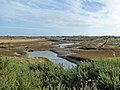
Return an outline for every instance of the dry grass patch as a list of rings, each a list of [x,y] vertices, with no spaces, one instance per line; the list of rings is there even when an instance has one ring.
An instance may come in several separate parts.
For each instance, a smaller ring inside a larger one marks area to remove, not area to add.
[[[4,56],[1,56],[0,58],[10,60],[17,61],[15,60],[22,62],[37,63],[35,62],[37,62],[50,63],[49,59],[43,57],[35,58],[29,58],[17,57]]]
[[[74,52],[77,53],[72,56],[83,58],[89,58],[90,59],[95,58],[108,57],[113,57],[113,52],[110,50],[97,50],[99,51],[95,50],[88,50],[90,51],[86,50],[80,50],[82,51],[78,51]]]
[[[47,40],[44,39],[2,39],[4,40],[0,40],[0,43],[20,43],[24,42],[22,43],[27,42],[33,42],[36,41],[34,42],[38,41],[42,41],[40,42],[45,41]]]
[[[12,56],[21,57],[25,57],[26,56],[26,52],[21,50],[15,49],[1,49],[0,52],[0,56]]]

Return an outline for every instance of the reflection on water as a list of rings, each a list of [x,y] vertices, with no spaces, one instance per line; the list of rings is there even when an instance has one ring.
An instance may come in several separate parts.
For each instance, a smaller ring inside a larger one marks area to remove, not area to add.
[[[56,45],[54,46],[58,46],[60,48],[64,48],[71,45],[75,45],[80,44],[80,42],[76,42],[74,43],[64,43]]]
[[[57,45],[58,46],[61,48],[65,48],[67,46],[75,44],[73,43],[65,43]]]
[[[66,68],[71,67],[77,65],[75,64],[70,62],[62,58],[56,56],[58,55],[50,51],[35,51],[33,52],[28,52],[28,56],[29,58],[38,57],[46,57],[47,58],[52,62],[56,64],[61,64]]]

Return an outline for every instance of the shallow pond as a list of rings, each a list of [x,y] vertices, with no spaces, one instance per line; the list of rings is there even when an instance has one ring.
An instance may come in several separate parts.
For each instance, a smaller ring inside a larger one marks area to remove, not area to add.
[[[60,47],[61,48],[65,48],[67,46],[75,44],[73,43],[65,43],[56,45],[54,45]]]
[[[29,58],[38,57],[43,57],[47,58],[52,62],[56,64],[61,64],[66,68],[72,68],[70,67],[77,65],[64,59],[57,56],[57,54],[50,51],[35,51],[33,52],[28,52],[28,56]]]
[[[76,42],[74,43],[64,43],[56,45],[54,46],[57,46],[61,48],[64,48],[68,46],[73,45],[80,44],[80,42]]]

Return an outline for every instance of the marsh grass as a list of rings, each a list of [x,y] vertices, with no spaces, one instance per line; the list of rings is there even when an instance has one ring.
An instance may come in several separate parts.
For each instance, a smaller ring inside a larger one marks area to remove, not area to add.
[[[29,60],[20,58],[16,58],[0,57],[0,90],[120,90],[120,59],[118,59],[116,58],[107,60],[103,59],[97,61],[91,62],[80,62],[77,66],[70,69],[70,68],[65,70],[63,66],[55,66],[54,64],[50,63],[44,64],[46,63],[40,62],[34,62],[32,64]]]
[[[26,42],[31,42],[36,41],[40,41],[40,39],[2,39],[1,41],[0,39],[0,43],[4,44],[7,43],[13,43]],[[42,39],[41,41],[43,41]]]

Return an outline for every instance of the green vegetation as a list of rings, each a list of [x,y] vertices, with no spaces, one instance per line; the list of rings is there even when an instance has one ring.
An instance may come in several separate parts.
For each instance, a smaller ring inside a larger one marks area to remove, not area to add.
[[[120,90],[120,63],[119,59],[107,60],[101,60],[90,62],[80,62],[77,66],[70,69],[65,69],[61,66],[57,66],[50,63],[46,63],[48,64],[37,62],[31,63],[27,60],[13,60],[13,58],[8,58],[0,57],[0,90],[84,90]]]

